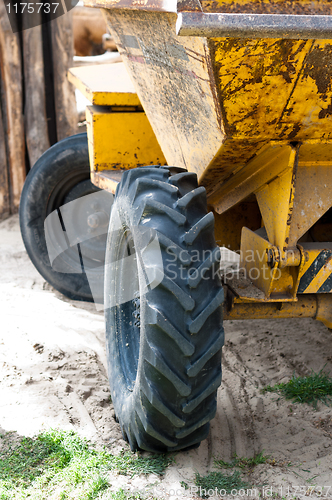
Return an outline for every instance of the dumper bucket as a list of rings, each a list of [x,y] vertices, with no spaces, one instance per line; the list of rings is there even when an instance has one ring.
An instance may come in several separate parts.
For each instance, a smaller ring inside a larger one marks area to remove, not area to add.
[[[229,179],[239,175],[250,159],[267,144],[273,141],[301,141],[309,139],[330,140],[332,132],[332,98],[331,79],[332,35],[331,3],[325,2],[277,2],[271,3],[239,1],[236,5],[230,2],[219,3],[207,0],[186,2],[156,1],[151,0],[140,2],[128,0],[114,1],[103,0],[94,6],[104,6],[107,22],[130,74],[139,97],[168,163],[196,172],[210,197]]]

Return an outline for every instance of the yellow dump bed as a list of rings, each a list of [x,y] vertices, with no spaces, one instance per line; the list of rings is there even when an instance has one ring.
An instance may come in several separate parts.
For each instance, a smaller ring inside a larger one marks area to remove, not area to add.
[[[220,2],[208,0],[172,1],[93,0],[91,5],[103,7],[110,29],[133,81],[138,95],[168,163],[184,167],[197,173],[202,184],[206,187],[211,204],[221,213],[235,201],[219,205],[220,195],[233,189],[234,176],[248,175],[242,171],[251,159],[273,141],[280,143],[292,141],[329,141],[332,136],[332,90],[331,86],[332,68],[332,42],[327,38],[332,32],[331,3],[326,1],[256,1]],[[330,147],[320,153],[324,160],[330,157]],[[280,37],[266,38],[266,34],[276,34]],[[236,199],[247,194],[244,190]],[[293,38],[302,35],[302,40]]]

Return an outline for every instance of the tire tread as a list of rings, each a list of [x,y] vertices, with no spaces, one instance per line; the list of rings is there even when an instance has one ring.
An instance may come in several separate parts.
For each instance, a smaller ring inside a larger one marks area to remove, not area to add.
[[[214,417],[216,409],[216,393],[221,381],[221,367],[220,362],[223,337],[221,305],[223,301],[223,290],[218,276],[213,272],[206,280],[201,277],[220,261],[220,250],[213,244],[214,218],[212,213],[207,213],[205,188],[197,187],[197,174],[164,168],[143,167],[131,171],[123,181],[119,194],[130,199],[134,212],[133,219],[139,224],[150,225],[156,230],[164,262],[164,277],[144,298],[144,326],[140,349],[139,371],[136,382],[140,396],[132,399],[132,411],[128,407],[123,415],[117,408],[116,413],[124,420],[127,434],[132,434],[131,441],[144,450],[161,452],[192,448],[207,437],[210,420]],[[182,267],[182,272],[173,277],[167,267],[168,262]],[[195,259],[195,252],[203,256],[206,249],[212,253],[208,258]],[[200,276],[198,280],[191,272],[196,270]]]

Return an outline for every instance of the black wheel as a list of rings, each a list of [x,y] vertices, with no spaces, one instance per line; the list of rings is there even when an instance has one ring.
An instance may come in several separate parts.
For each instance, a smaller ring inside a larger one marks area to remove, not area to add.
[[[107,194],[101,191],[91,183],[87,137],[85,133],[69,137],[57,143],[46,151],[36,163],[29,173],[22,191],[19,211],[21,232],[26,249],[32,262],[41,275],[57,290],[70,299],[103,302],[103,284],[105,252],[109,214],[112,201]],[[98,219],[101,213],[105,220]],[[105,206],[105,195],[108,199]],[[101,222],[105,229],[99,226]]]
[[[105,293],[106,337],[109,375],[113,404],[123,434],[130,444],[132,450],[140,449],[157,452],[187,449],[197,446],[208,435],[209,423],[216,413],[216,393],[221,381],[221,350],[223,342],[222,313],[223,291],[218,274],[220,251],[215,242],[213,213],[207,213],[205,188],[197,186],[196,174],[172,167],[140,167],[125,173],[118,187],[112,210],[106,252]]]

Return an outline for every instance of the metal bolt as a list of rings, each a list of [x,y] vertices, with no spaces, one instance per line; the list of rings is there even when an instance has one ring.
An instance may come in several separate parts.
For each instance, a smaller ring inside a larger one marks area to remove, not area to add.
[[[93,229],[95,229],[101,226],[102,227],[107,225],[109,220],[107,214],[104,212],[97,212],[89,215],[87,219],[87,225]]]

